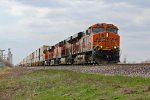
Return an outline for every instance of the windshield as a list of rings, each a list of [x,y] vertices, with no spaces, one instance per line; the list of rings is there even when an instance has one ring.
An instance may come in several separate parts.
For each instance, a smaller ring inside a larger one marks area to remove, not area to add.
[[[103,28],[94,28],[92,29],[93,33],[105,32],[104,31],[106,30]]]
[[[109,32],[113,32],[117,34],[118,30],[114,28],[107,28],[106,31]]]

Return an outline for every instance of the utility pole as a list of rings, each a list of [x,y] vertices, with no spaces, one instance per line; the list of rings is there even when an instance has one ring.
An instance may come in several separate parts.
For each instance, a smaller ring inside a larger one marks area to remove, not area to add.
[[[5,53],[2,53],[6,50],[0,50],[0,57],[3,58],[3,54]]]

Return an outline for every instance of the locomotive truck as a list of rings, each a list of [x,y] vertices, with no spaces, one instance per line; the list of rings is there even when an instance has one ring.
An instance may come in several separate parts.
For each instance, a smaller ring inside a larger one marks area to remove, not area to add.
[[[120,37],[118,33],[118,27],[112,24],[103,23],[99,23],[91,26],[84,32],[79,32],[71,36],[64,40],[63,40],[56,44],[52,46],[48,46],[44,45],[36,50],[24,59],[20,64],[20,65],[25,66],[38,66],[53,65],[80,64],[91,64],[96,63],[100,64],[107,63],[116,63],[120,62]]]

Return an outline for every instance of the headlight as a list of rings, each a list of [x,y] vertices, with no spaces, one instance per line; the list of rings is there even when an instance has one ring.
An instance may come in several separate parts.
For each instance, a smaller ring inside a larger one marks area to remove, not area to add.
[[[100,46],[101,49],[103,46]]]
[[[114,50],[115,49],[118,47],[114,46]]]

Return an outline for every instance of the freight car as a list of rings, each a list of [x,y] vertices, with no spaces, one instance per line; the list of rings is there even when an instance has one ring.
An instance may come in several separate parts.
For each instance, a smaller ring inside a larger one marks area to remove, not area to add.
[[[26,58],[27,61],[24,59],[20,65],[26,66],[30,66],[49,65],[53,65],[72,64],[84,64],[103,63],[117,63],[121,60],[119,60],[120,56],[120,37],[118,33],[118,27],[112,24],[101,23],[100,25],[99,23],[91,26],[85,31],[87,32],[80,32],[71,36],[64,40],[52,46],[43,46],[31,54]]]
[[[44,45],[42,46],[41,47],[37,49],[33,52],[30,54],[19,63],[20,66],[40,66],[44,65],[45,60],[44,51],[45,50],[50,47],[46,45]]]

